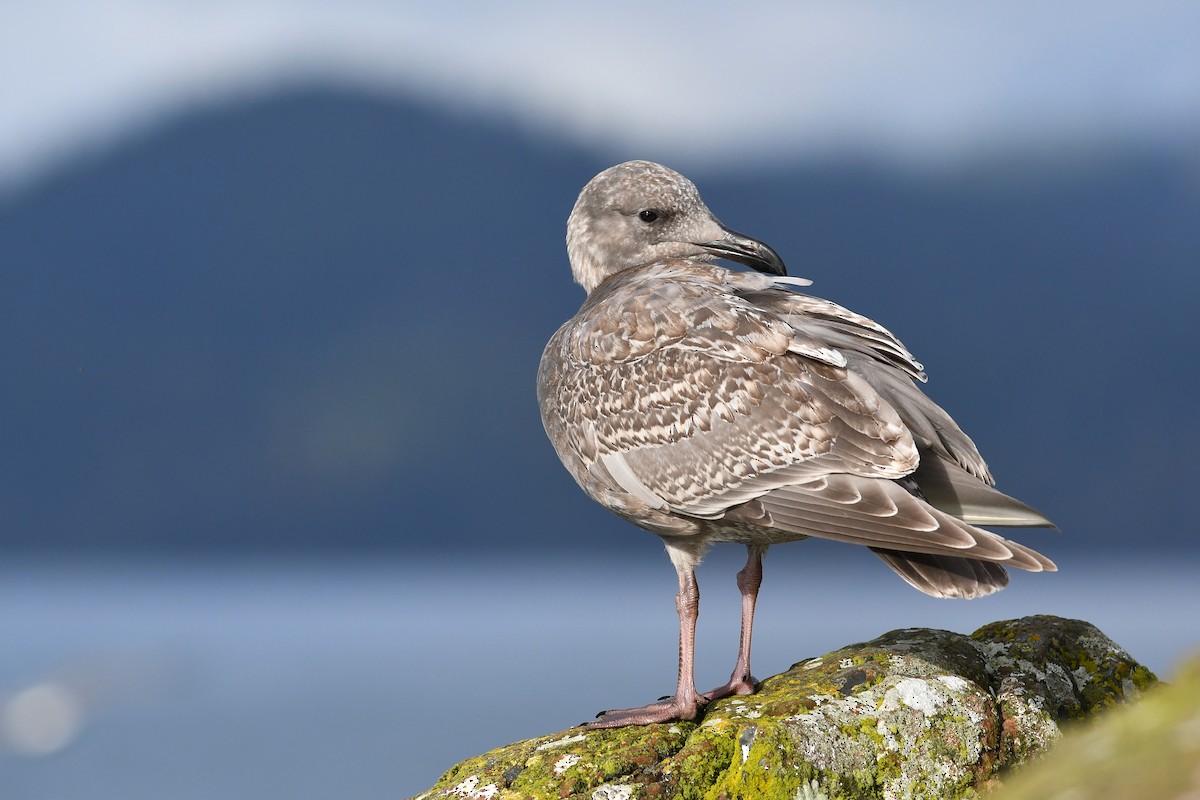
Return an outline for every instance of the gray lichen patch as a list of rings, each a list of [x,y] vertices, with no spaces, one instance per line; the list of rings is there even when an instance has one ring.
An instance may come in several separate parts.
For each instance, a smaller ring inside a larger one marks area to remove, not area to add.
[[[1022,768],[998,797],[1004,800],[1028,800],[1069,797],[1073,800],[1097,800],[1104,798],[1138,798],[1142,800],[1161,800],[1200,797],[1200,657],[1196,657],[1179,672],[1171,683],[1151,688],[1140,702],[1079,726],[1040,762]]]
[[[1068,720],[1091,715],[1107,707],[1139,697],[1141,692],[1156,681],[1153,675],[1090,623],[1047,616],[1038,616],[992,623],[971,634],[984,657],[1004,723],[1001,734],[1002,761],[1016,764],[1050,747],[1061,735],[1061,724]]]
[[[989,674],[1025,686],[1042,685],[1048,688],[1055,715],[1068,717],[1090,714],[1106,706],[1132,699],[1155,681],[1153,674],[1138,663],[1124,650],[1089,623],[1049,616],[1036,616],[1015,620],[996,622],[979,629],[972,636],[986,656]]]
[[[812,709],[780,720],[791,740],[790,748],[805,765],[795,771],[815,775],[816,785],[830,797],[953,797],[978,781],[977,767],[985,749],[993,749],[998,722],[995,706],[986,686],[945,670],[952,669],[978,678],[987,674],[981,656],[962,636],[945,631],[896,631],[867,644],[853,646],[827,657],[823,671],[802,664],[787,673],[792,690],[799,675],[806,677]]]
[[[608,800],[666,797],[677,798],[954,798],[972,796],[981,787],[994,785],[998,771],[1042,753],[1060,737],[1062,723],[1139,695],[1155,678],[1090,624],[1051,617],[1031,617],[988,625],[969,637],[946,631],[908,628],[794,664],[788,671],[764,680],[756,694],[713,702],[700,722],[591,731],[577,729],[500,748],[454,767],[423,798],[588,798]]]

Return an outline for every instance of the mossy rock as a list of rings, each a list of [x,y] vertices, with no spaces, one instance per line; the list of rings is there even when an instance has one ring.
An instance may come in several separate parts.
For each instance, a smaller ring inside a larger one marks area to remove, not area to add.
[[[1200,797],[1200,655],[1187,662],[1170,683],[1151,688],[1143,701],[1068,732],[1062,743],[1043,759],[1018,771],[994,800],[1048,800],[1059,797],[1074,800],[1174,800]]]
[[[1155,677],[1091,624],[1047,615],[989,624],[970,636],[930,629],[905,629],[794,664],[788,671],[764,680],[755,695],[723,699],[708,707],[699,722],[590,731],[579,728],[503,747],[456,765],[418,799],[459,798],[589,798],[593,800],[632,800],[636,798],[787,798],[961,798],[995,786],[998,772],[1040,754],[1059,738],[1062,723],[1134,698],[1156,681]]]

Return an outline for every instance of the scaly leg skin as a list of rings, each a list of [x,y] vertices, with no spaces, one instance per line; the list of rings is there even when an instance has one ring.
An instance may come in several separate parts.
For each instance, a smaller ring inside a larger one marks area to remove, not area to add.
[[[676,603],[680,624],[679,662],[676,693],[668,702],[661,702],[635,708],[609,710],[599,714],[597,719],[584,725],[587,729],[595,729],[694,720],[699,716],[701,704],[708,702],[697,694],[694,681],[694,643],[699,601],[699,593],[693,565],[676,563],[679,580],[679,591],[676,597]]]
[[[751,674],[750,664],[751,639],[756,600],[762,577],[762,557],[766,547],[754,545],[747,545],[748,555],[745,566],[737,575],[737,585],[741,593],[742,603],[741,631],[738,657],[729,681],[722,686],[701,695],[702,700],[707,702],[734,695],[749,695],[757,689],[757,682]]]

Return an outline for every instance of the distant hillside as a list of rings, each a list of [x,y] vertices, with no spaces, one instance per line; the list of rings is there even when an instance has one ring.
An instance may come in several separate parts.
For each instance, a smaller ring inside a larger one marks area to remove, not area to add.
[[[582,183],[614,159],[527,135],[503,120],[463,116],[411,102],[329,89],[310,89],[199,111],[71,168],[0,206],[0,370],[0,543],[7,548],[118,547],[145,549],[623,546],[644,535],[590,505],[559,466],[540,429],[532,386],[542,344],[583,298],[570,279],[562,243],[565,218]],[[714,210],[729,224],[773,243],[796,274],[815,279],[813,290],[878,319],[899,334],[929,368],[929,390],[974,436],[1005,487],[1050,514],[1069,535],[1042,549],[1057,557],[1074,547],[1162,540],[1189,547],[1200,499],[1178,486],[1200,444],[1200,426],[1185,423],[1200,392],[1187,327],[1200,294],[1200,181],[1182,157],[1119,153],[1103,160],[987,165],[940,177],[906,176],[855,165],[781,165],[771,171],[692,173]]]

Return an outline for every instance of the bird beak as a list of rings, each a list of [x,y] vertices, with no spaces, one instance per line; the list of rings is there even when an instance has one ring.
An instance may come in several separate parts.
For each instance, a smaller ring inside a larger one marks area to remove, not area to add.
[[[698,243],[698,246],[718,257],[734,261],[750,267],[760,272],[780,276],[787,276],[786,267],[780,256],[770,247],[762,242],[726,228],[722,228],[725,234],[722,238],[713,241]]]

